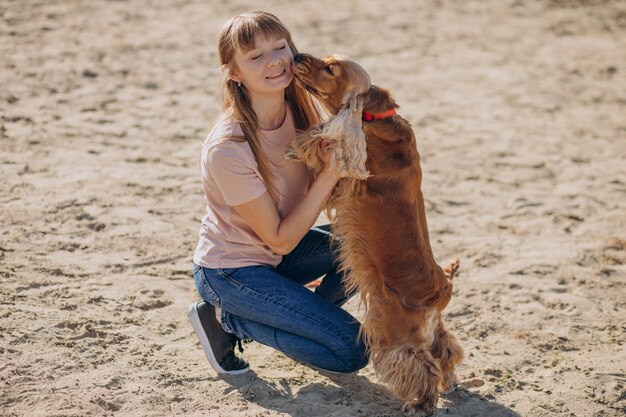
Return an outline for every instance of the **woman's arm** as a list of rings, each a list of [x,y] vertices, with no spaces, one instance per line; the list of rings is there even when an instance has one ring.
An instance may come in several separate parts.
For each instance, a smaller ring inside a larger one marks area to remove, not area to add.
[[[237,212],[261,239],[266,244],[276,253],[284,255],[291,252],[314,224],[320,213],[325,206],[335,186],[340,178],[339,174],[333,170],[323,170],[310,188],[303,200],[291,210],[285,218],[281,218],[275,206],[275,202],[268,192],[249,202],[233,207]]]

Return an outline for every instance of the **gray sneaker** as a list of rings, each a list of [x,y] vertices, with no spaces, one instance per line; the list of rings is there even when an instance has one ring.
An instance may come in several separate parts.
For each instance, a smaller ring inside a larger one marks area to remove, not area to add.
[[[238,343],[240,352],[244,352],[241,346],[241,340],[231,333],[225,332],[216,318],[214,306],[203,301],[190,304],[188,311],[189,319],[210,364],[218,373],[225,374],[237,375],[245,373],[250,370],[249,364],[244,360],[235,355],[235,347]],[[250,340],[244,340],[245,343]]]

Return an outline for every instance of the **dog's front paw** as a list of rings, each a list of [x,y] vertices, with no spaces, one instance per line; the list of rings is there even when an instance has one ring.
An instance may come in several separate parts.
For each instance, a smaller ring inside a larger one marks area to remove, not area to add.
[[[282,155],[284,159],[288,160],[289,161],[296,161],[300,160],[299,156],[295,150],[291,148],[288,148],[288,149],[284,151]]]
[[[436,408],[437,396],[434,396],[434,398],[423,399],[410,401],[406,402],[402,407],[402,411],[406,416],[417,417],[424,417],[431,416],[434,412]]]
[[[453,370],[446,373],[443,378],[439,385],[439,392],[442,394],[448,394],[454,392],[459,384],[458,378],[456,376]]]

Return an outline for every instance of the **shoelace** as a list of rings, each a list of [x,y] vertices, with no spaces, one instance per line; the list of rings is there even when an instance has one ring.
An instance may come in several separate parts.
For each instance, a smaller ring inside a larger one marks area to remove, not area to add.
[[[242,346],[242,342],[246,344],[253,342],[253,340],[251,339],[245,338],[247,339],[241,339],[237,338],[236,344],[240,353],[243,353],[244,350]]]

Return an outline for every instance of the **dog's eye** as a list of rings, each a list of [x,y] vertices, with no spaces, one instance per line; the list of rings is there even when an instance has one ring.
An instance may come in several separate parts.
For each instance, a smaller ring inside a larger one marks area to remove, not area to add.
[[[329,65],[323,68],[331,75],[334,75],[332,69],[332,65]]]

